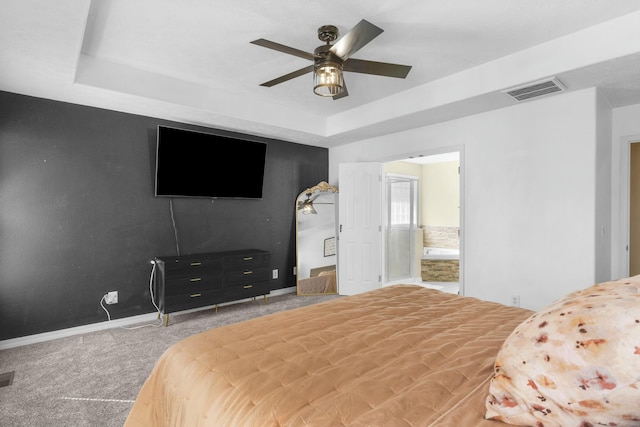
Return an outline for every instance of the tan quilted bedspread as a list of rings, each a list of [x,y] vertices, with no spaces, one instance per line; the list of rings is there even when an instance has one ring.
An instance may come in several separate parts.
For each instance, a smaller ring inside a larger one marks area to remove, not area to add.
[[[275,314],[207,331],[185,339],[168,349],[158,362],[140,392],[126,422],[125,427],[172,426],[403,426],[500,427],[501,423],[483,420],[485,401],[496,355],[503,341],[516,326],[532,313],[526,310],[454,295],[413,285],[395,285],[370,292]]]

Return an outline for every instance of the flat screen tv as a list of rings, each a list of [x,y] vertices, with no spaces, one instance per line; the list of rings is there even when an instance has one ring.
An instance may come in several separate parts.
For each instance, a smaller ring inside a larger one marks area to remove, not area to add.
[[[241,198],[246,199],[262,199],[267,143],[162,126],[158,126],[155,183],[155,197]]]

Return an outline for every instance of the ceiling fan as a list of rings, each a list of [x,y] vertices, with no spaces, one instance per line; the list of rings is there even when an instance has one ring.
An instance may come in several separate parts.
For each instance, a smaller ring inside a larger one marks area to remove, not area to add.
[[[334,204],[332,203],[315,202],[315,199],[321,194],[317,194],[312,197],[312,193],[309,192],[305,194],[307,198],[304,200],[298,201],[297,205],[297,209],[300,210],[304,214],[318,214],[314,207],[314,204],[318,205],[319,204]]]
[[[383,32],[383,30],[363,19],[352,29],[333,45],[330,44],[338,38],[338,28],[332,25],[321,26],[318,30],[318,38],[327,44],[318,47],[311,53],[264,39],[255,40],[250,43],[313,61],[313,64],[261,84],[260,86],[271,87],[313,71],[314,81],[314,93],[321,96],[331,97],[335,100],[349,95],[342,74],[345,71],[390,77],[405,78],[411,69],[411,66],[363,60],[350,57]]]

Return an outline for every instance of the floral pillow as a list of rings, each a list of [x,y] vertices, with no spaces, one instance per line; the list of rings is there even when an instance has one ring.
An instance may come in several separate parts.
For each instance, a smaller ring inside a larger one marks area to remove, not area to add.
[[[640,426],[640,275],[629,279],[603,283],[572,293],[533,315],[514,330],[504,343],[497,356],[494,373],[486,403],[486,418],[523,426],[574,426],[578,427],[613,426]]]

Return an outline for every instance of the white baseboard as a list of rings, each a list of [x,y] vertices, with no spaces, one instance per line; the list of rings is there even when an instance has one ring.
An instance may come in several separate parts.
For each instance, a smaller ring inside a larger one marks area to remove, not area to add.
[[[113,328],[122,327],[158,320],[158,312],[144,314],[85,325],[21,337],[0,341],[0,350],[12,348],[77,335],[99,331]],[[296,292],[296,287],[290,287],[271,291],[269,296],[276,296]],[[207,306],[173,313],[171,314],[188,313],[212,308],[216,306]],[[219,307],[253,300],[249,298],[220,304]]]

